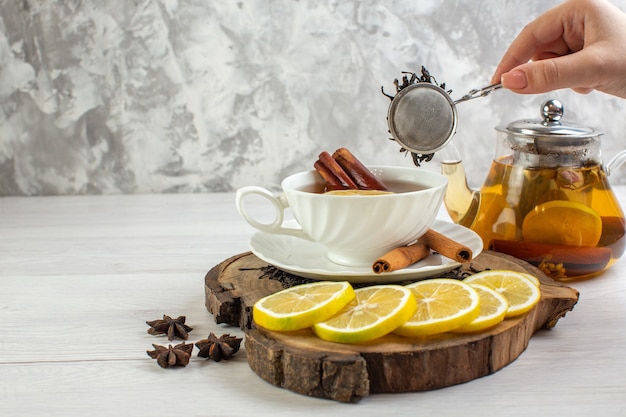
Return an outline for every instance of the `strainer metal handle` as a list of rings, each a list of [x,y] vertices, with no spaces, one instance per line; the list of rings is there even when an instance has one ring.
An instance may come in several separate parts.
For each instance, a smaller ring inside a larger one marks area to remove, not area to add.
[[[479,89],[473,89],[459,99],[453,102],[455,104],[477,98],[484,97],[488,95],[493,91],[502,87],[502,83],[493,84]]]

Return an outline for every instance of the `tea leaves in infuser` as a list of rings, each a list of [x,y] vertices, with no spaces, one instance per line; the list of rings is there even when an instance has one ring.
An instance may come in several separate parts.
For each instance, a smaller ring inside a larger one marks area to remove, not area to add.
[[[410,152],[415,165],[419,167],[422,162],[429,161],[433,158],[434,153],[444,148],[455,134],[457,125],[457,115],[456,104],[489,95],[492,91],[501,88],[501,84],[494,84],[478,89],[473,89],[456,101],[451,98],[452,90],[446,90],[445,83],[438,84],[435,78],[422,66],[420,76],[416,73],[404,72],[401,81],[395,78],[394,83],[396,90],[396,96],[388,95],[381,86],[382,93],[391,100],[387,119],[390,133],[395,141],[402,147],[401,152]]]
[[[387,94],[384,89],[384,86],[381,86],[381,92],[392,101],[399,92],[410,86],[421,83],[426,83],[434,85],[442,89],[443,93],[449,96],[452,92],[452,90],[446,90],[445,83],[438,84],[436,80],[424,66],[422,66],[420,74],[412,72],[404,71],[401,80],[394,79],[393,83],[396,90],[396,95]],[[412,151],[401,145],[400,152],[408,153],[411,155],[414,165],[420,167],[422,163],[431,161],[433,158],[435,153],[421,153]],[[396,138],[390,138],[391,141],[397,142]],[[392,133],[390,129],[388,133]]]

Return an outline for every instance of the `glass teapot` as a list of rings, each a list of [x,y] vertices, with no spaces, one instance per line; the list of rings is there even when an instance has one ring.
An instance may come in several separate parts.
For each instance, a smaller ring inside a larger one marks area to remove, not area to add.
[[[468,187],[462,162],[453,146],[449,145],[442,153],[442,172],[448,179],[449,183],[444,202],[453,221],[470,228],[480,235],[486,248],[522,259],[536,266],[556,280],[571,280],[591,277],[605,270],[623,254],[626,244],[624,215],[608,182],[609,171],[626,160],[626,151],[620,153],[605,166],[601,160],[600,137],[602,133],[592,128],[562,122],[563,106],[558,100],[549,100],[542,105],[540,120],[521,120],[497,128],[497,148],[487,178],[479,191],[473,191]]]

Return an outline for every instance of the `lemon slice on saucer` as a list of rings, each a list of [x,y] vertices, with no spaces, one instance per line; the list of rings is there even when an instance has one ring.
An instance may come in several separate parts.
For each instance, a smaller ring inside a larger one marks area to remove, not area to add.
[[[256,324],[269,330],[286,331],[307,328],[318,322],[326,320],[334,315],[356,296],[350,283],[346,281],[321,281],[312,283],[299,285],[283,290],[260,299],[253,305],[253,318]]]
[[[313,325],[313,330],[317,336],[325,340],[343,343],[358,343],[375,339],[391,332],[413,315],[416,309],[416,302],[410,290],[400,285],[390,284],[388,285],[378,285],[360,288],[355,291],[355,299],[348,303],[338,314],[323,322]]]
[[[498,292],[506,298],[509,303],[509,307],[506,314],[507,318],[519,316],[531,310],[540,300],[541,296],[539,287],[525,274],[509,270],[486,270],[465,278],[463,282],[470,284],[480,284],[488,287]]]
[[[478,294],[480,302],[480,308],[478,317],[466,324],[451,331],[454,333],[470,333],[482,331],[492,327],[504,320],[509,306],[507,299],[496,291],[483,285],[475,284],[469,284],[475,289]]]
[[[459,327],[474,320],[478,316],[480,309],[480,305],[478,293],[470,285],[458,280],[447,278],[437,278],[416,282],[406,286],[413,294],[418,306],[415,314],[406,322],[395,330],[394,333],[407,337],[426,336],[446,332]]]

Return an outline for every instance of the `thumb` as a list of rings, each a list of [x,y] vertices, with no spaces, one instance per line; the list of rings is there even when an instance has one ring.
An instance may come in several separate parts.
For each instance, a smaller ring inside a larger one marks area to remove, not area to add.
[[[573,88],[583,90],[589,90],[593,88],[588,74],[593,75],[593,71],[580,71],[585,67],[583,54],[576,53],[559,57],[530,62],[519,66],[509,72],[502,75],[501,80],[503,87],[519,93],[530,94],[542,93],[554,90],[566,88]]]

